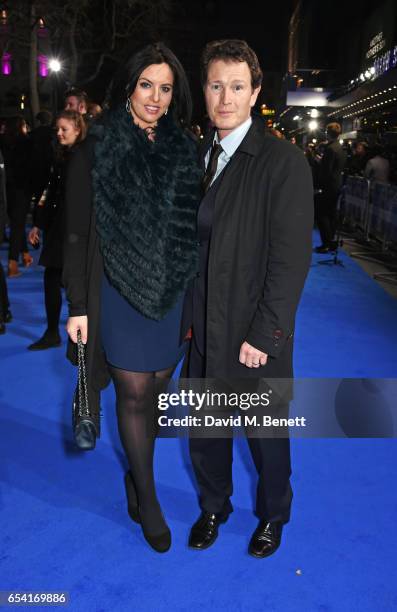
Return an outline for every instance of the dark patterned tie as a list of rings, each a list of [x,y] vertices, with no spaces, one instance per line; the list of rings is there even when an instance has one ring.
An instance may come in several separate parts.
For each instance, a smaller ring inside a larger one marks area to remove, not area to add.
[[[206,193],[211,185],[211,183],[215,175],[217,170],[217,165],[219,156],[223,151],[223,147],[219,144],[214,144],[212,148],[209,160],[205,174],[203,180],[203,185],[204,193]]]

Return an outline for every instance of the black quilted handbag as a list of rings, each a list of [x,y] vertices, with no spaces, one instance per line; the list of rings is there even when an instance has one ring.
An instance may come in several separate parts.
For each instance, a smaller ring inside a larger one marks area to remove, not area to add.
[[[100,434],[100,412],[91,412],[89,404],[86,371],[85,346],[81,339],[81,333],[79,329],[77,336],[78,374],[78,380],[73,399],[72,414],[72,421],[75,443],[82,450],[94,450],[97,438]]]

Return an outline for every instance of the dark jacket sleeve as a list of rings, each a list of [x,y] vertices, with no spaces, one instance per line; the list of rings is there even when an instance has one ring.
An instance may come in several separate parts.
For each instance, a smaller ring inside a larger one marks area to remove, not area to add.
[[[87,272],[88,250],[92,204],[91,168],[92,162],[90,151],[90,143],[86,142],[77,147],[71,156],[67,170],[65,194],[65,226],[63,280],[69,307],[69,316],[82,316],[87,314]]]
[[[324,153],[323,157],[320,163],[320,187],[325,190],[329,189],[333,182],[334,175],[335,169],[335,153],[331,147],[327,146]]]
[[[263,293],[259,302],[246,339],[249,344],[273,357],[277,357],[283,349],[286,341],[293,333],[297,308],[311,261],[313,217],[313,195],[312,178],[310,168],[303,154],[297,150],[288,153],[284,161],[278,160],[274,166],[273,178],[271,190],[270,237],[268,261]]]

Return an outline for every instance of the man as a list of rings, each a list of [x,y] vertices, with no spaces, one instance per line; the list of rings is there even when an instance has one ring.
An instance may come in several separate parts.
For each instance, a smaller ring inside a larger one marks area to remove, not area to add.
[[[72,110],[77,112],[83,115],[87,114],[88,106],[88,97],[85,91],[77,88],[70,88],[65,94],[65,103],[64,110]]]
[[[364,176],[365,168],[369,158],[368,155],[368,146],[367,142],[363,141],[359,141],[352,144],[352,155],[349,160],[347,165],[348,167],[348,174],[356,176]]]
[[[334,240],[336,230],[337,208],[338,199],[342,183],[342,173],[347,161],[347,156],[339,142],[339,137],[341,133],[341,126],[337,123],[331,123],[327,125],[327,142],[323,156],[320,163],[319,172],[319,187],[321,191],[316,197],[316,216],[322,242],[320,246],[315,248],[315,252],[324,254],[336,249],[336,244]]]
[[[200,270],[184,308],[184,329],[192,322],[192,337],[186,368],[190,378],[208,377],[229,380],[292,377],[292,350],[295,313],[310,262],[312,219],[312,180],[310,170],[302,152],[296,147],[267,133],[262,120],[250,118],[260,90],[262,74],[256,55],[243,40],[226,40],[208,43],[202,57],[202,80],[208,115],[216,129],[203,140],[204,192],[198,215],[200,260]],[[269,555],[279,546],[283,524],[289,520],[291,499],[289,439],[252,438],[249,445],[259,475],[256,511],[260,520],[249,546],[249,553],[260,558]],[[208,438],[190,439],[191,456],[200,491],[201,514],[190,533],[189,546],[196,549],[208,548],[217,539],[219,524],[226,521],[232,509],[230,498],[232,491],[232,438]]]

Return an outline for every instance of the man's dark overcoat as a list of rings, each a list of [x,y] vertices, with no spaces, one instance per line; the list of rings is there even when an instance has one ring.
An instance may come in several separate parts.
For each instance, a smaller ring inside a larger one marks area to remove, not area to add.
[[[311,171],[301,149],[268,133],[261,119],[255,118],[246,136],[225,168],[216,196],[209,252],[206,319],[206,376],[210,378],[291,378],[293,374],[292,365],[293,340],[296,311],[311,260],[313,217],[313,192]],[[245,340],[268,355],[267,366],[251,369],[239,363],[240,346]],[[185,301],[184,328],[188,328],[192,318],[192,291]],[[203,160],[213,140],[213,132],[203,142],[202,153]]]

